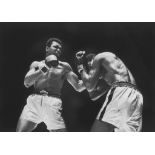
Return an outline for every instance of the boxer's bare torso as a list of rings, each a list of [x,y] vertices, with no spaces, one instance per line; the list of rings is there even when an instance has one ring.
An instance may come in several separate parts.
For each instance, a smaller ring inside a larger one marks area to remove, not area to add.
[[[49,68],[50,69],[46,72],[48,73],[43,74],[35,81],[34,86],[37,91],[45,90],[46,91],[50,94],[57,95],[61,96],[61,90],[64,82],[66,78],[66,74],[70,71],[69,65],[65,62],[63,62],[59,61],[59,65],[58,66]],[[34,68],[35,67],[37,67],[41,63],[45,65],[45,61],[41,61],[39,62],[35,62]]]

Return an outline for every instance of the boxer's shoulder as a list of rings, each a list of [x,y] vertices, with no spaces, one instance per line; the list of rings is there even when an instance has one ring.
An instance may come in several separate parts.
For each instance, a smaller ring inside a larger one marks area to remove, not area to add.
[[[59,61],[59,63],[61,66],[68,67],[70,66],[69,63],[65,62]]]
[[[95,57],[96,59],[100,59],[104,58],[105,59],[111,57],[116,57],[116,55],[115,54],[111,52],[105,52],[107,51],[103,52],[102,52],[96,55]]]
[[[41,65],[39,64],[44,63],[44,59],[43,61],[33,61],[30,66],[30,68],[35,68],[39,66],[37,65]]]
[[[64,69],[67,70],[72,70],[71,66],[68,64],[70,63],[59,61],[59,63],[62,67],[63,66]]]
[[[94,59],[94,62],[99,63],[103,63],[107,65],[108,65],[115,62],[115,61],[117,57],[114,53],[110,52],[103,52],[98,54],[97,54]]]

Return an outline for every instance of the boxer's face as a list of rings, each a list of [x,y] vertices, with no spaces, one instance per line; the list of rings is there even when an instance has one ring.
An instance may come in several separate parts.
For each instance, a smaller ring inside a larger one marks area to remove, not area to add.
[[[88,64],[89,69],[91,69],[93,62],[93,58],[92,60],[87,62]]]
[[[61,44],[55,41],[52,42],[50,47],[46,47],[46,56],[48,56],[52,54],[56,55],[58,58],[61,54],[62,47]]]

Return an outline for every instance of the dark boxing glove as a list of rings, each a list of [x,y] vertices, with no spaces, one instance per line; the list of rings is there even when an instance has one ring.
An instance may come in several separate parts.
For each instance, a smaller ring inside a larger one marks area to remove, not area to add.
[[[42,73],[45,74],[48,70],[49,69],[45,66],[41,68]]]
[[[44,74],[46,74],[49,69],[48,66],[47,66],[43,63],[42,62],[40,63],[39,64],[36,69],[39,70]]]
[[[53,67],[57,67],[59,63],[59,62],[56,56],[55,55],[51,55],[47,57],[46,58],[45,63],[49,68]]]

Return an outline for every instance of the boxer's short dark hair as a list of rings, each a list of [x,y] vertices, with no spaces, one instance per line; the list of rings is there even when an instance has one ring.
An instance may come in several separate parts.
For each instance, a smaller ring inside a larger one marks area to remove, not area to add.
[[[93,53],[90,53],[88,54],[84,57],[83,64],[85,67],[87,72],[89,72],[88,62],[92,61],[92,59],[97,55]]]
[[[50,47],[53,41],[58,42],[62,47],[62,41],[60,39],[56,38],[49,38],[46,42],[46,47]]]
[[[87,62],[91,61],[96,55],[97,54],[91,53],[90,53],[86,55],[86,58]]]

